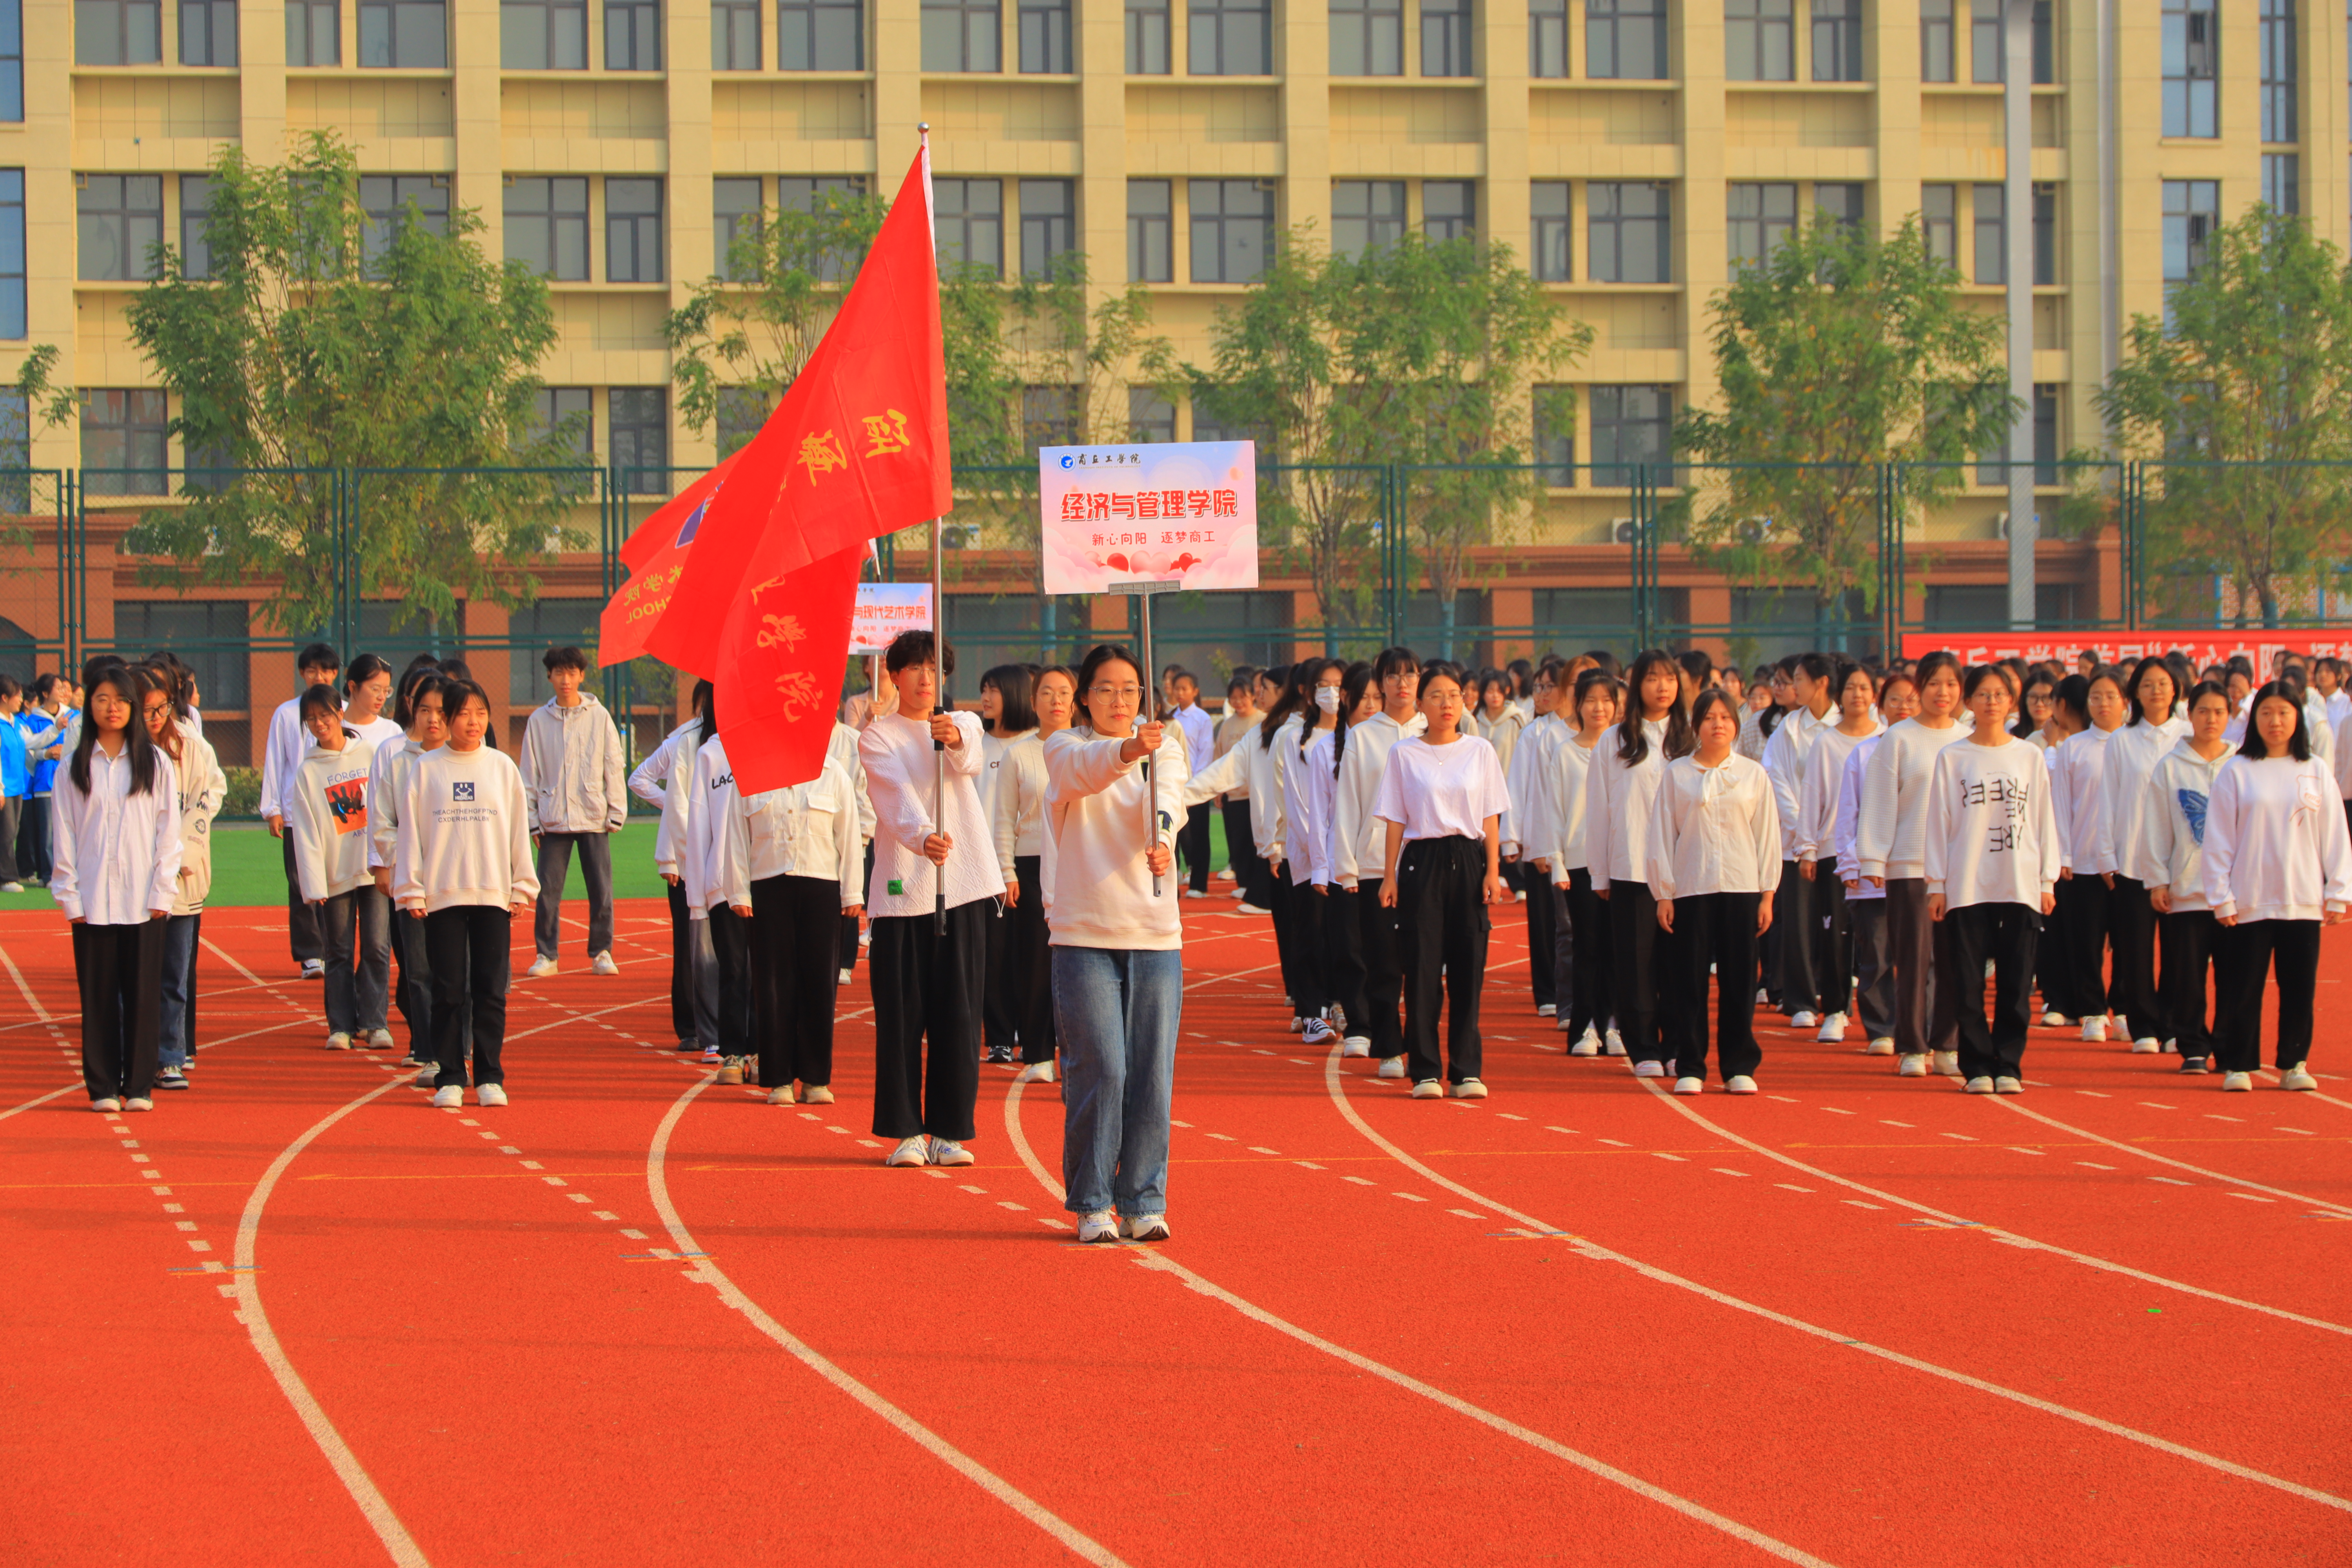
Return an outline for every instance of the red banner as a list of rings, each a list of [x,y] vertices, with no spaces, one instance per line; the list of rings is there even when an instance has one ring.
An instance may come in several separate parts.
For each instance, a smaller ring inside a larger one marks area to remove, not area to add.
[[[1904,658],[1915,659],[1931,651],[1950,650],[1967,666],[2016,656],[2032,663],[2053,658],[2072,668],[2080,651],[2092,649],[2103,664],[2117,664],[2179,650],[2200,668],[2242,654],[2252,659],[2259,677],[2266,678],[2273,654],[2286,650],[2312,657],[2352,658],[2352,629],[2217,628],[2166,631],[2059,633],[1975,633],[1906,632],[1902,643]]]
[[[748,595],[747,636],[730,636],[719,647],[714,679],[727,749],[739,793],[748,795],[814,779],[820,773],[832,735],[864,548],[853,546],[757,586]]]
[[[617,553],[630,570],[629,581],[616,593],[600,617],[598,657],[600,666],[621,663],[645,653],[647,637],[667,609],[712,499],[737,460],[730,456],[658,509],[627,538]]]

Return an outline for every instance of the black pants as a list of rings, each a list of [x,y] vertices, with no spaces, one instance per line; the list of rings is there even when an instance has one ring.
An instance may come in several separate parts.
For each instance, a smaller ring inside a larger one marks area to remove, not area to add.
[[[1326,946],[1323,926],[1326,916],[1327,896],[1318,894],[1308,878],[1307,865],[1303,859],[1285,862],[1283,879],[1294,947],[1293,988],[1294,1011],[1303,1018],[1323,1016],[1333,998],[1326,967]]]
[[[1715,1047],[1721,1078],[1754,1074],[1762,1058],[1753,1026],[1759,954],[1759,894],[1722,892],[1674,900],[1674,969],[1662,987],[1666,1038],[1677,1077],[1706,1078],[1708,1053],[1707,995],[1710,965],[1717,984]],[[1791,931],[1790,947],[1801,945]]]
[[[1264,908],[1265,877],[1263,863],[1255,849],[1250,816],[1250,804],[1247,798],[1227,798],[1222,806],[1229,866],[1245,900]]]
[[[2228,998],[2217,1011],[2216,1065],[2225,1071],[2253,1071],[2259,1067],[2264,983],[2274,967],[2279,1016],[2274,1062],[2281,1072],[2303,1066],[2307,1060],[2313,1037],[2316,973],[2321,945],[2322,921],[2303,920],[2261,920],[2222,928],[2216,965]]]
[[[541,885],[534,919],[535,947],[540,959],[554,958],[560,951],[562,903],[573,848],[577,847],[590,909],[586,950],[592,957],[610,951],[614,937],[614,901],[611,864],[611,835],[607,832],[579,833],[544,832],[539,837],[536,868]]]
[[[982,1047],[988,1058],[1011,1059],[1016,1041],[1018,1024],[1018,990],[1012,952],[1010,921],[1001,917],[986,922],[983,938],[985,949],[982,1007]]]
[[[843,914],[840,921],[840,940],[838,952],[838,968],[842,971],[853,970],[859,952],[860,919],[856,915]],[[873,843],[869,840],[864,845],[864,870],[860,884],[861,889],[870,888],[874,863]]]
[[[2153,1037],[2160,1041],[2174,1035],[2158,985],[2157,963],[2158,919],[2143,882],[2118,874],[2108,895],[2107,907],[2112,959],[2112,980],[2108,993],[2114,1011],[2126,1016],[2134,1038]]]
[[[1855,974],[1854,1004],[1867,1040],[1892,1039],[1896,1032],[1897,1009],[1891,963],[1891,940],[1885,899],[1844,899],[1843,905]]]
[[[1610,1027],[1614,1017],[1612,999],[1612,928],[1607,905],[1593,893],[1589,868],[1572,868],[1566,898],[1571,938],[1574,979],[1569,1032],[1571,1046],[1590,1028],[1598,1031]]]
[[[1800,1011],[1822,1012],[1820,977],[1815,967],[1819,952],[1813,931],[1816,884],[1804,879],[1800,861],[1783,859],[1775,898],[1773,930],[1778,962],[1776,985],[1783,1012],[1791,1016]]]
[[[1336,950],[1341,968],[1332,976],[1335,994],[1345,1015],[1347,1035],[1368,1038],[1372,1057],[1383,1060],[1403,1056],[1406,1049],[1400,1012],[1404,980],[1395,920],[1380,903],[1382,879],[1360,879],[1354,891],[1332,885],[1325,918],[1342,926]]]
[[[1538,1006],[1559,1005],[1553,958],[1558,933],[1557,911],[1549,876],[1537,873],[1528,867],[1526,911],[1531,987]]]
[[[2072,1017],[2098,1016],[2108,1009],[2105,953],[2108,930],[2110,890],[2096,873],[2079,872],[2055,884],[2053,940],[2059,950],[2042,973],[2044,998],[2059,1012]],[[2060,998],[2051,998],[2051,985],[2055,981]]]
[[[900,1140],[921,1133],[960,1142],[974,1136],[985,947],[984,923],[997,919],[996,900],[975,900],[948,910],[945,934],[937,932],[932,913],[875,919],[868,966],[875,1009],[877,1078],[872,1130],[876,1137]]]
[[[1007,935],[1007,966],[1016,980],[1015,1028],[1022,1062],[1029,1064],[1054,1060],[1055,1047],[1049,934],[1044,912],[1040,856],[1016,856],[1014,865],[1020,897],[1016,905],[1006,910],[1001,922]]]
[[[26,798],[16,835],[16,864],[20,875],[34,877],[46,883],[53,873],[50,848],[51,795],[37,795]]]
[[[389,931],[392,952],[396,967],[392,998],[406,1026],[411,1055],[417,1059],[433,1059],[436,1050],[431,1022],[432,999],[429,956],[422,925],[404,910],[395,909],[392,913]]]
[[[1213,803],[1203,801],[1192,805],[1187,810],[1185,826],[1179,831],[1176,847],[1188,872],[1189,887],[1192,891],[1205,893],[1208,888],[1211,872],[1212,840],[1210,817]]]
[[[86,1089],[90,1099],[152,1097],[157,1071],[161,1022],[164,921],[146,919],[134,925],[100,925],[84,921],[69,925],[81,1007],[82,1064]]]
[[[1404,1031],[1408,1077],[1416,1083],[1444,1076],[1455,1084],[1482,1077],[1482,1049],[1477,1018],[1492,922],[1483,898],[1486,855],[1483,840],[1451,837],[1407,840],[1398,864],[1398,900],[1393,914],[1398,947],[1404,963]],[[1444,1061],[1440,1059],[1438,1021],[1441,1007],[1448,1012]]]
[[[1940,923],[1949,950],[1950,966],[1939,972],[1939,988],[1950,994],[1957,1007],[1956,1026],[1962,1078],[2020,1077],[2030,1020],[2031,984],[2042,919],[2039,910],[2014,902],[1971,904],[1948,910]],[[1990,1021],[1984,1005],[1983,969],[1989,960],[1994,972]]]
[[[290,955],[300,963],[323,962],[323,942],[317,909],[303,898],[294,857],[293,837],[290,829],[279,835],[281,856],[288,889],[288,916]]]
[[[1973,995],[1950,951],[1950,923],[1930,921],[1925,879],[1889,879],[1885,883],[1887,934],[1895,993],[1895,1037],[1898,1055],[1915,1055],[1928,1051],[1957,1051],[1959,1047],[1958,1002],[1961,995]],[[1975,973],[1978,990],[1981,988],[1981,964]]]
[[[510,975],[511,911],[505,906],[456,905],[428,913],[422,921],[432,974],[434,1025],[438,1065],[436,1088],[467,1085],[467,1025],[470,1020],[474,1084],[503,1084],[502,1050]]]
[[[24,797],[12,796],[0,800],[0,882],[19,880],[21,875],[16,852],[19,828],[19,822],[26,802]]]
[[[1816,993],[1820,1011],[1825,1015],[1851,1012],[1855,968],[1852,922],[1843,883],[1836,879],[1833,864],[1817,861],[1815,879],[1807,883]],[[1775,922],[1780,918],[1776,901]]]
[[[1290,863],[1286,861],[1278,872],[1269,866],[1270,907],[1277,952],[1278,969],[1286,994],[1290,997],[1294,1017],[1307,1015],[1307,981],[1301,969],[1301,954],[1293,886],[1289,878]]]
[[[1659,1010],[1662,984],[1670,984],[1676,970],[1672,952],[1676,939],[1657,928],[1655,901],[1647,884],[1612,880],[1608,889],[1612,960],[1612,996],[1622,1043],[1631,1060],[1664,1061],[1672,1054],[1664,1038]]]
[[[2211,1058],[2216,1038],[2208,1020],[2208,970],[2212,968],[2216,983],[2222,982],[2218,962],[2226,947],[2227,933],[2209,910],[2179,910],[2161,916],[2164,948],[2162,981],[2167,1021],[2183,1058]]]
[[[836,984],[833,943],[842,904],[838,879],[785,875],[751,882],[753,914],[750,933],[753,1037],[757,1043],[760,1084],[772,1089],[797,1082],[811,1086],[829,1086],[832,1074]]]
[[[673,1038],[682,1041],[697,1037],[694,1001],[695,987],[692,960],[694,945],[690,908],[682,883],[665,883],[673,943],[673,968],[669,996]]]
[[[723,900],[709,909],[708,921],[719,981],[717,1045],[723,1057],[752,1055],[754,1044],[749,923]]]

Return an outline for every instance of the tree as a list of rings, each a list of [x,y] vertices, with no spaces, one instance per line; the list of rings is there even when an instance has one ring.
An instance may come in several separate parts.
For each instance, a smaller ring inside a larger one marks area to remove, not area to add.
[[[2241,621],[2255,607],[2265,626],[2277,625],[2287,601],[2346,577],[2341,521],[2352,494],[2352,278],[2337,247],[2315,237],[2305,222],[2259,207],[2211,236],[2203,262],[2169,296],[2166,318],[2136,315],[2126,335],[2124,360],[2095,399],[2121,447],[2131,456],[2165,458],[2159,488],[2146,503],[2143,573],[2193,579],[2198,595],[2210,595],[2213,575],[2227,577]]]
[[[1825,216],[1784,241],[1763,264],[1749,267],[1714,299],[1711,339],[1721,391],[1719,409],[1687,408],[1676,423],[1676,449],[1717,467],[1690,481],[1669,514],[1696,556],[1738,582],[1809,589],[1819,626],[1841,619],[1847,596],[1857,589],[1874,606],[1881,464],[1902,465],[1906,500],[1929,505],[1958,489],[1974,454],[2005,448],[2018,405],[2007,391],[2003,319],[1971,309],[1959,296],[1957,273],[1930,253],[1916,216],[1887,238]]]

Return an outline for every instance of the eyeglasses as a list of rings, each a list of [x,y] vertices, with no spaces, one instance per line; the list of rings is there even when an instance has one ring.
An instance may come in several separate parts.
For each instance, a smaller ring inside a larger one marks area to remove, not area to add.
[[[1132,685],[1115,687],[1098,684],[1089,689],[1089,696],[1097,700],[1132,701],[1139,700],[1142,693],[1139,686]]]

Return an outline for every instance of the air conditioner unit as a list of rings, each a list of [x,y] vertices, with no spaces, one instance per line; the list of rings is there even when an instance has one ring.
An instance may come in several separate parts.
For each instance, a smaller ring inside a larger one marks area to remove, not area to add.
[[[2005,510],[1996,515],[1996,537],[2006,542],[2011,536],[2011,513]]]
[[[1612,538],[1616,543],[1630,545],[1636,542],[1635,523],[1632,518],[1620,518],[1612,521]]]
[[[981,548],[981,526],[977,523],[945,523],[940,546],[946,550],[975,550]]]

